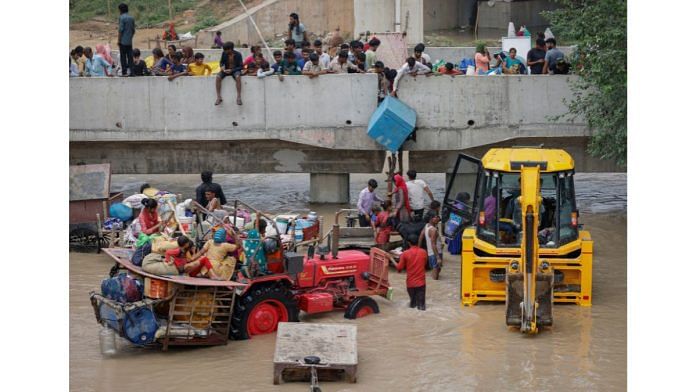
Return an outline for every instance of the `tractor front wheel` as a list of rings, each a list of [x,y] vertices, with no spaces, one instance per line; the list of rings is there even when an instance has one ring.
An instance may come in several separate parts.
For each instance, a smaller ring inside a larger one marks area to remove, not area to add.
[[[299,311],[296,300],[285,284],[278,283],[260,285],[252,288],[236,301],[230,329],[230,338],[238,340],[248,339],[254,336],[275,332],[280,322],[297,322],[299,318]]]
[[[364,317],[371,314],[379,313],[379,309],[378,305],[375,300],[371,298],[366,296],[362,296],[354,299],[348,306],[345,312],[344,317],[347,319],[354,319]]]

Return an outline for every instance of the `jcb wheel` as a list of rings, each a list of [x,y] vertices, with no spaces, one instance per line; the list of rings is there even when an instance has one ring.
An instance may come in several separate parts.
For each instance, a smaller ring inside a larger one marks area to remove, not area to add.
[[[271,333],[276,331],[279,322],[297,322],[299,318],[299,311],[296,300],[286,285],[276,281],[276,283],[254,286],[241,297],[236,300],[230,329],[230,338],[238,340],[248,339],[256,335]]]
[[[344,317],[347,319],[352,319],[364,317],[371,314],[375,313],[379,313],[379,308],[375,300],[369,297],[364,296],[362,297],[358,297],[351,302],[348,306],[345,312]]]

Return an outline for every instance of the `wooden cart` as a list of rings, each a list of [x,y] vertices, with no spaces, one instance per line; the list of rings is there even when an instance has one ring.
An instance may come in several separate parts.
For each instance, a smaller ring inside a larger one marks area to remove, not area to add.
[[[122,248],[110,248],[103,251],[115,260],[116,264],[112,272],[113,276],[120,270],[126,270],[131,275],[150,281],[149,285],[156,284],[163,286],[162,294],[144,300],[144,306],[152,307],[160,319],[160,328],[153,343],[161,346],[164,352],[171,346],[179,345],[198,346],[227,344],[237,288],[241,290],[247,285],[230,281],[218,281],[202,278],[195,278],[180,276],[161,276],[148,273],[129,262],[134,250]],[[100,295],[91,293],[91,295],[97,321],[101,323],[99,307],[105,302]],[[123,336],[123,330],[114,329]]]

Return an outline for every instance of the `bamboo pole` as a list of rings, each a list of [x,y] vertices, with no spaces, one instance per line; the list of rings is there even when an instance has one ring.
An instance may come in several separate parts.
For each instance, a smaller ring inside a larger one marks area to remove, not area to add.
[[[171,0],[168,0],[169,16],[170,22],[173,22],[173,13]]]
[[[252,17],[248,12],[247,8],[242,0],[239,0],[239,2],[243,8],[246,16],[248,17],[255,29],[265,48],[267,52],[267,57],[269,60],[273,58],[272,52],[270,49],[259,28]]]

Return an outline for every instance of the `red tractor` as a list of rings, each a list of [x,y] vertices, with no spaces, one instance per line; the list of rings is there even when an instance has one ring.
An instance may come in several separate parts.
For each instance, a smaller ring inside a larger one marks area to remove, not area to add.
[[[248,284],[247,288],[239,295],[234,308],[230,330],[230,337],[237,339],[245,339],[257,335],[274,332],[279,322],[290,321],[298,321],[300,309],[309,314],[333,311],[338,309],[344,310],[346,318],[353,319],[379,312],[378,303],[369,296],[376,295],[391,299],[392,291],[388,279],[388,269],[390,256],[385,252],[373,247],[369,255],[357,250],[335,251],[329,254],[328,248],[319,246],[316,254],[301,255],[293,252],[284,253],[283,272],[249,279],[241,278],[237,282]]]
[[[388,279],[388,269],[391,258],[388,253],[376,248],[371,249],[369,255],[359,250],[338,250],[338,234],[332,237],[331,246],[317,246],[320,229],[316,229],[306,255],[286,250],[279,234],[266,236],[261,242],[265,257],[255,260],[259,250],[243,262],[230,283],[206,279],[152,275],[130,261],[134,253],[133,249],[111,248],[105,250],[117,263],[110,273],[112,279],[124,268],[129,274],[145,281],[145,300],[129,303],[115,301],[94,292],[90,294],[97,321],[108,325],[133,342],[142,345],[158,343],[166,350],[169,345],[203,345],[226,344],[228,339],[247,339],[253,336],[275,332],[279,322],[298,322],[300,310],[310,314],[343,309],[346,318],[352,319],[380,312],[376,301],[369,296],[378,295],[391,300],[392,291]],[[260,217],[266,218],[278,233],[275,221],[245,204]],[[245,236],[239,232],[240,239]]]

